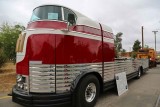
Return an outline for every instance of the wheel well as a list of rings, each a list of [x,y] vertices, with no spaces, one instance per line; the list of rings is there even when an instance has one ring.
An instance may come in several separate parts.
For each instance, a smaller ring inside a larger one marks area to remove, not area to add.
[[[143,68],[144,67],[140,66],[141,73],[143,74]]]
[[[97,77],[98,81],[99,79],[100,89],[101,94],[103,91],[103,80],[100,74],[96,72],[91,72],[89,73],[88,73],[82,76],[79,81],[78,80],[77,86],[79,86],[79,84],[82,80],[84,78],[89,75],[95,75],[93,76]],[[76,88],[77,90],[77,87]]]

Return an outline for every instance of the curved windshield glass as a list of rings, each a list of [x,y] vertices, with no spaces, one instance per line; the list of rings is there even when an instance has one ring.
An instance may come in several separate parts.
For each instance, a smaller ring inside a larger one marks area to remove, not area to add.
[[[74,14],[75,18],[76,18],[75,14],[69,9],[65,8],[63,8],[64,12],[64,20],[66,20],[67,22],[68,18],[68,14]]]
[[[39,6],[41,7],[36,7],[38,8],[34,9],[31,19],[31,21],[42,20],[62,20],[62,18],[61,7],[59,6]]]

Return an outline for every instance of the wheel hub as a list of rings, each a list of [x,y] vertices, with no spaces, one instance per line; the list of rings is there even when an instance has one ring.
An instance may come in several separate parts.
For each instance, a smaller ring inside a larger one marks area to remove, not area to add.
[[[94,83],[92,83],[88,84],[88,86],[86,87],[85,94],[85,98],[87,102],[92,102],[94,99],[96,95],[96,87]]]
[[[140,77],[141,75],[141,71],[139,70],[138,76]]]

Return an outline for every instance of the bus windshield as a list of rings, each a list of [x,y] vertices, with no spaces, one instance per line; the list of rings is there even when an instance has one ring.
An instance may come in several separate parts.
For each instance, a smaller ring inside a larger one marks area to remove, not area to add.
[[[61,7],[59,6],[55,6],[51,5],[53,6],[47,5],[49,6],[42,6],[35,8],[32,14],[31,20],[30,21],[45,20],[62,20],[62,16]]]

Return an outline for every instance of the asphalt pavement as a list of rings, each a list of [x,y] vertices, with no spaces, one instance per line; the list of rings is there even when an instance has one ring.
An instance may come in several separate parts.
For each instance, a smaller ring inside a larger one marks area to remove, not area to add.
[[[133,79],[129,81],[128,82],[129,90],[123,94],[124,95],[118,96],[116,90],[111,90],[107,92],[106,92],[102,95],[101,96],[98,101],[96,105],[96,107],[160,107],[160,101],[158,100],[160,93],[160,65],[159,65],[155,68],[149,69],[149,71],[144,74],[140,79]]]

